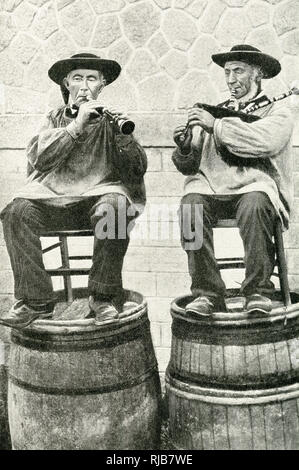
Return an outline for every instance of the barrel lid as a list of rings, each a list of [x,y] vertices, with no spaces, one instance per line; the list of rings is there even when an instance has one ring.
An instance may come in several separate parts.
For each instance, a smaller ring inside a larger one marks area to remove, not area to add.
[[[248,314],[244,309],[244,298],[236,295],[237,290],[231,289],[230,292],[231,296],[226,301],[228,312],[216,312],[206,319],[205,318],[199,319],[185,314],[185,307],[193,298],[189,295],[183,295],[175,299],[171,304],[171,314],[174,319],[184,320],[184,321],[194,325],[227,326],[249,326],[265,324],[272,324],[278,322],[285,322],[299,318],[299,294],[292,292],[291,294],[292,304],[287,307],[286,308],[280,298],[280,293],[278,290],[273,301],[273,307],[271,313],[265,315],[260,313],[252,314]]]
[[[142,320],[147,320],[147,303],[141,294],[134,291],[125,290],[125,294],[126,298],[124,304],[123,309],[117,321],[106,322],[101,325],[94,325],[94,318],[89,317],[88,297],[85,291],[85,296],[81,296],[82,294],[70,304],[63,302],[58,302],[55,308],[53,319],[45,319],[37,320],[22,331],[52,334],[59,334],[63,335],[91,331],[103,331],[104,335],[108,331],[112,332],[116,330],[122,329],[127,326],[131,327],[133,323]]]

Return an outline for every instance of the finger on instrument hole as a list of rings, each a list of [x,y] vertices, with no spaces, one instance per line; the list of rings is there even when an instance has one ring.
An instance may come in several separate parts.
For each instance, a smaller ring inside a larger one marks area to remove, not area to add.
[[[175,129],[174,131],[174,135],[179,135],[185,131],[185,127],[181,127],[180,129]]]
[[[179,136],[185,133],[186,131],[185,129],[187,128],[184,128],[180,130],[174,132],[173,135],[175,137]]]
[[[123,112],[113,107],[104,107],[103,110],[103,112],[107,111],[108,112],[114,115],[115,115],[119,116],[124,114]]]
[[[188,128],[193,129],[193,127],[200,126],[202,125],[202,121],[197,119],[196,120],[192,120],[189,122],[188,123]]]
[[[90,101],[82,104],[87,108],[90,109],[102,108],[102,106],[101,106],[95,101]]]
[[[193,114],[189,116],[188,115],[188,119],[187,123],[189,124],[192,120],[200,120],[202,119],[202,115]]]
[[[202,121],[202,116],[193,115],[189,117],[188,120],[188,125],[192,122]]]
[[[199,108],[193,108],[188,114],[188,116],[196,115],[198,116],[203,114],[204,110]]]

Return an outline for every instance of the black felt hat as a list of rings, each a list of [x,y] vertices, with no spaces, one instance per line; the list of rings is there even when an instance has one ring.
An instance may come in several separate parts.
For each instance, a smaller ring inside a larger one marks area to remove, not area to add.
[[[117,62],[113,60],[103,59],[93,54],[84,52],[82,53],[76,54],[67,59],[63,59],[58,61],[52,65],[48,72],[49,77],[55,82],[61,86],[63,79],[67,76],[70,71],[81,68],[87,69],[98,70],[103,73],[107,84],[112,83],[119,75],[121,71],[121,66]]]
[[[52,65],[48,72],[49,77],[56,83],[60,85],[62,95],[65,103],[68,103],[69,92],[63,83],[63,79],[73,70],[81,68],[88,69],[97,70],[104,74],[107,86],[108,85],[118,78],[121,71],[121,67],[115,60],[103,59],[93,54],[82,52],[83,53],[76,54],[67,59],[63,59],[58,61]]]
[[[230,51],[225,53],[220,53],[212,55],[212,59],[218,66],[224,67],[225,63],[229,61],[242,61],[247,63],[251,65],[258,65],[262,67],[264,78],[272,78],[276,76],[281,70],[281,66],[278,60],[271,56],[267,54],[263,53],[258,49],[249,45],[244,44],[238,45],[232,47]]]

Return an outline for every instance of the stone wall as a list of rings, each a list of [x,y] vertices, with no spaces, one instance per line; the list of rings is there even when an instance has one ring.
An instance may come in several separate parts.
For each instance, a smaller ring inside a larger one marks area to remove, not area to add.
[[[136,136],[146,148],[149,159],[149,172],[145,175],[149,202],[177,205],[181,194],[184,177],[176,172],[171,162],[173,127],[186,121],[186,108],[197,101],[215,104],[227,96],[222,69],[211,62],[211,54],[228,48],[237,43],[250,43],[282,60],[282,71],[278,78],[265,83],[265,88],[271,95],[279,93],[288,87],[299,76],[299,0],[66,0],[0,0],[0,209],[10,200],[16,188],[24,182],[26,163],[24,150],[29,139],[35,133],[43,114],[49,109],[61,103],[58,87],[47,78],[47,70],[54,61],[81,51],[88,51],[119,61],[123,68],[121,77],[102,92],[105,102],[129,111],[137,125]],[[154,240],[150,238],[142,241],[132,241],[124,268],[125,286],[141,291],[148,299],[153,336],[161,372],[165,370],[168,361],[171,336],[169,305],[174,296],[189,292],[186,258],[177,240]],[[295,208],[290,231],[286,236],[291,287],[296,288],[299,284],[299,249],[298,228],[299,224],[298,185],[295,190]],[[5,310],[10,301],[13,290],[12,277],[1,231],[0,233],[0,295],[1,309]],[[231,248],[243,250],[235,231],[218,235],[218,249],[228,253]],[[294,169],[295,183],[299,182],[299,165],[296,157]],[[176,227],[175,213],[170,219],[170,227]],[[232,284],[237,273],[226,273]],[[92,249],[81,242],[81,250]],[[290,102],[296,108],[298,103],[294,99]]]

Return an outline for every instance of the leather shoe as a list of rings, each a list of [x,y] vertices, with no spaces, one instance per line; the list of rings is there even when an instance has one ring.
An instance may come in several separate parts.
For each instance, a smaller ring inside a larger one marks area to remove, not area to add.
[[[248,314],[256,311],[259,312],[266,314],[270,313],[272,309],[272,302],[269,298],[256,293],[246,297],[246,301],[245,308]]]
[[[51,318],[53,314],[54,308],[54,303],[50,303],[36,306],[34,306],[27,304],[22,300],[18,300],[9,311],[8,315],[0,318],[0,324],[10,327],[20,329],[24,328],[30,324],[37,319]]]
[[[89,296],[89,305],[90,309],[95,315],[95,324],[100,325],[114,322],[119,320],[119,314],[117,310],[111,301],[98,300],[93,296]]]
[[[188,303],[185,308],[185,312],[188,314],[195,315],[201,317],[210,317],[214,312],[219,311],[226,311],[226,308],[224,299],[220,300],[210,298],[206,296],[200,296],[195,298],[192,302]]]

